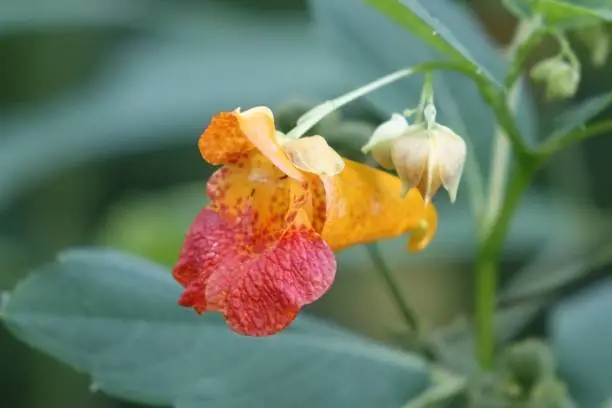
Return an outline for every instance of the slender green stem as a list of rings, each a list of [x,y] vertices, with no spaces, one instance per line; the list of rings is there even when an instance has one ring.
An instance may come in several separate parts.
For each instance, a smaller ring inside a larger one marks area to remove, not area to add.
[[[529,20],[522,20],[519,24],[510,43],[504,52],[505,58],[510,62],[511,68],[505,83],[507,90],[506,103],[513,118],[515,117],[522,84],[520,80],[520,75],[522,71],[524,60],[540,38],[539,34],[541,25],[541,19],[537,17]],[[492,155],[488,193],[488,198],[483,217],[478,221],[479,235],[485,234],[494,218],[499,212],[504,198],[511,151],[511,145],[506,130],[498,123],[496,127],[492,151]]]
[[[587,127],[581,128],[565,134],[556,135],[551,137],[544,142],[538,150],[537,154],[540,159],[543,160],[556,153],[570,146],[592,137],[612,132],[612,120],[602,120],[604,121],[597,122]]]
[[[379,246],[375,243],[366,245],[366,248],[370,257],[386,286],[392,298],[395,305],[409,329],[418,334],[419,327],[418,320],[415,313],[407,303],[399,289],[400,285],[394,277],[392,272],[384,260],[383,256],[381,255]]]
[[[504,130],[497,124],[493,144],[489,184],[487,201],[484,214],[478,225],[478,230],[481,237],[485,234],[490,227],[495,217],[500,211],[503,204],[510,159],[511,153],[511,146]],[[520,83],[512,85],[508,98],[508,105],[515,113],[520,89]]]
[[[490,99],[498,120],[493,147],[487,206],[482,220],[479,224],[479,247],[476,263],[476,297],[475,301],[476,329],[476,346],[478,358],[483,369],[491,369],[495,353],[495,342],[494,319],[499,272],[500,254],[510,221],[524,191],[530,182],[536,163],[533,153],[529,150],[517,129],[515,117],[520,87],[520,75],[525,58],[531,49],[536,45],[539,39],[540,19],[526,20],[520,23],[510,44],[504,54],[511,64],[511,69],[505,82],[507,92],[499,92]],[[516,168],[506,191],[506,182],[510,165],[510,152],[515,152]]]
[[[510,108],[507,103],[505,90],[476,71],[471,67],[456,61],[432,61],[419,64],[407,69],[398,70],[337,98],[326,102],[313,108],[300,118],[296,127],[287,133],[287,137],[296,139],[300,137],[327,115],[354,100],[365,95],[415,73],[426,73],[441,70],[448,70],[457,72],[469,77],[475,82],[482,96],[490,105],[498,119],[499,125],[504,129],[515,152],[519,158],[529,158],[531,152],[523,140],[517,128]]]
[[[448,70],[457,72],[465,75],[471,78],[477,86],[483,98],[489,105],[492,109],[497,119],[499,125],[506,134],[515,154],[520,162],[529,161],[533,154],[531,150],[524,141],[516,125],[513,112],[508,103],[506,90],[499,87],[478,73],[457,62],[449,61],[437,61],[423,63],[412,67],[414,72],[430,72],[438,70]]]
[[[497,305],[500,309],[513,307],[520,304],[529,303],[535,304],[551,298],[557,298],[567,292],[570,288],[575,287],[586,279],[593,281],[597,278],[606,276],[610,273],[605,266],[609,264],[612,259],[612,243],[603,243],[596,250],[589,252],[587,256],[575,262],[569,263],[561,267],[564,270],[585,272],[578,275],[575,274],[561,275],[559,276],[566,276],[558,281],[550,282],[533,290],[520,293],[514,296],[507,297],[498,301]],[[603,235],[599,234],[601,241],[605,241],[609,234]]]
[[[550,138],[541,147],[536,154],[517,166],[509,184],[506,196],[500,211],[492,222],[491,227],[483,240],[477,256],[476,269],[476,315],[477,337],[477,354],[483,368],[490,369],[493,362],[495,345],[494,328],[495,295],[498,283],[499,267],[499,260],[502,248],[510,223],[523,194],[530,182],[536,169],[550,156],[570,146],[588,138],[612,132],[612,120],[605,120],[582,129]]]
[[[286,137],[292,139],[297,139],[301,137],[321,120],[326,116],[352,101],[405,77],[412,75],[415,71],[410,68],[397,71],[375,80],[357,89],[351,91],[332,100],[327,101],[314,107],[299,118],[295,127],[287,133]]]
[[[418,105],[416,111],[414,122],[415,124],[423,121],[425,108],[428,103],[433,103],[433,90],[432,77],[431,72],[426,71],[423,85]]]
[[[564,57],[574,66],[579,68],[581,64],[578,58],[574,52],[565,34],[558,30],[549,31],[557,41],[559,45],[560,49],[560,54]]]
[[[517,166],[509,182],[506,198],[502,207],[493,222],[490,230],[482,242],[477,255],[476,268],[476,301],[477,351],[479,360],[483,369],[490,369],[493,363],[495,347],[494,328],[494,314],[499,272],[499,261],[502,248],[510,223],[524,192],[528,186],[537,167],[537,161],[533,159],[520,166]]]
[[[476,351],[478,360],[482,369],[486,370],[491,369],[495,353],[494,322],[494,316],[499,273],[496,259],[482,257],[484,259],[479,259],[476,266],[476,299],[475,310],[476,332]]]
[[[547,31],[543,25],[541,16],[536,16],[530,20],[524,20],[520,22],[513,39],[505,53],[511,61],[511,65],[510,70],[504,83],[507,90],[511,89],[521,76],[523,72],[526,59],[534,48],[541,42]]]

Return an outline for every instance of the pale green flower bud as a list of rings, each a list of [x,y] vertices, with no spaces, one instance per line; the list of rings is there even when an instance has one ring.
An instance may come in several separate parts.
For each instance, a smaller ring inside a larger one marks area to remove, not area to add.
[[[564,99],[574,96],[578,88],[580,80],[580,69],[578,65],[569,63],[561,57],[555,57],[543,60],[536,64],[531,71],[531,76],[535,82],[542,83],[546,85],[546,96],[547,100]]]
[[[533,389],[529,402],[529,407],[540,408],[577,408],[577,407],[568,392],[564,383],[557,379],[552,377],[549,377],[539,382]]]
[[[547,344],[539,340],[531,339],[514,344],[506,349],[502,357],[502,368],[508,380],[517,385],[522,393],[529,393],[537,383],[548,377],[553,377],[556,369],[554,357],[552,352]]]
[[[464,140],[447,127],[436,123],[431,123],[428,127],[425,123],[409,126],[404,118],[399,115],[394,115],[391,119],[380,126],[374,133],[367,145],[363,147],[364,152],[372,151],[374,159],[382,166],[389,169],[395,169],[403,183],[402,196],[406,194],[410,188],[417,188],[427,203],[442,186],[448,191],[451,203],[455,201],[467,153],[467,148]]]
[[[384,122],[376,128],[367,144],[362,148],[362,152],[365,153],[371,152],[374,159],[383,167],[389,170],[394,168],[391,158],[391,150],[392,142],[408,130],[410,126],[404,116],[394,112],[388,121]]]
[[[397,172],[404,185],[403,195],[411,188],[416,188],[420,191],[426,202],[429,202],[442,185],[448,191],[451,203],[455,201],[467,153],[467,148],[464,140],[449,128],[434,122],[429,129],[424,125],[414,126],[400,138],[393,141],[391,153],[392,161]]]

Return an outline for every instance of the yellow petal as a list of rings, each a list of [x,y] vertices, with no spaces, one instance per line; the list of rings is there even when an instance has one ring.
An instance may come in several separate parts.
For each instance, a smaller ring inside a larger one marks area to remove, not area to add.
[[[344,168],[344,162],[341,156],[332,148],[331,148],[323,137],[317,135],[298,139],[286,141],[281,145],[293,163],[298,169],[319,175],[333,176],[341,172]]]
[[[241,128],[237,113],[233,112],[221,112],[213,117],[209,125],[200,136],[198,143],[199,150],[203,158],[212,165],[216,165],[236,163],[244,158],[255,148],[253,144],[245,135]]]
[[[339,250],[349,246],[398,236],[407,232],[415,232],[408,243],[408,250],[419,251],[427,246],[435,234],[437,226],[437,214],[433,204],[426,204],[417,189],[410,189],[404,197],[400,198],[401,181],[396,177],[382,171],[345,159],[345,170],[334,177],[321,177],[326,193],[326,218],[322,233],[324,239],[332,249]]]
[[[227,165],[215,172],[208,182],[208,194],[211,200],[210,208],[229,218],[242,217],[251,217],[252,230],[250,234],[252,242],[271,242],[280,237],[299,209],[305,205],[309,197],[306,183],[293,180],[283,173],[262,154],[254,151],[246,160],[236,165]]]
[[[327,216],[327,204],[325,187],[320,177],[313,174],[306,174],[306,177],[308,185],[308,191],[309,199],[303,208],[311,221],[312,228],[318,233],[321,233],[325,224]]]
[[[287,175],[297,180],[303,180],[302,174],[293,165],[278,143],[273,115],[271,110],[266,107],[255,107],[240,114],[239,119],[241,128],[249,140],[255,145],[258,150]]]
[[[437,231],[437,212],[433,204],[429,203],[426,208],[424,218],[419,223],[417,227],[413,230],[406,247],[410,252],[419,252],[425,249],[433,239]]]
[[[200,137],[198,144],[201,153],[204,159],[213,165],[228,164],[235,164],[241,161],[254,149],[258,150],[285,174],[297,180],[304,180],[301,172],[294,166],[281,148],[276,139],[276,131],[272,112],[267,107],[256,107],[241,113],[238,109],[233,112],[223,112],[216,115]]]

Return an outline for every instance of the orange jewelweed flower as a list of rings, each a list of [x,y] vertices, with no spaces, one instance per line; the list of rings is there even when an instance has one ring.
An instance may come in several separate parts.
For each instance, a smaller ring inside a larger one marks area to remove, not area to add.
[[[223,165],[208,181],[207,188],[210,204],[197,216],[188,232],[178,261],[172,275],[186,289],[178,302],[199,312],[214,311],[222,313],[231,329],[244,335],[257,336],[271,335],[285,328],[294,320],[302,306],[314,302],[329,289],[335,277],[336,263],[333,251],[357,244],[397,236],[411,230],[408,250],[419,251],[428,245],[436,230],[437,214],[432,204],[425,204],[420,193],[414,188],[400,199],[401,182],[397,177],[364,165],[341,158],[319,135],[293,140],[276,131],[272,112],[263,106],[244,111],[225,112],[216,115],[201,136],[198,145],[204,159],[214,165]]]

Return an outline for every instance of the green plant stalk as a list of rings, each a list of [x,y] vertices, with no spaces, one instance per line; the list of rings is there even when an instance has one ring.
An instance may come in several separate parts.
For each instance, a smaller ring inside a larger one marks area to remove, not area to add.
[[[424,110],[427,103],[433,103],[433,90],[432,77],[431,72],[425,72],[423,85],[418,105],[416,109],[414,123],[421,123],[424,119]]]
[[[531,151],[526,146],[516,127],[516,106],[520,89],[520,74],[523,63],[531,48],[535,46],[539,37],[540,19],[521,21],[510,44],[504,53],[511,62],[511,70],[505,82],[508,92],[499,92],[490,98],[490,102],[493,107],[503,105],[504,109],[494,109],[498,120],[493,147],[487,205],[482,218],[477,221],[479,246],[476,263],[476,291],[475,295],[476,335],[476,353],[482,369],[488,370],[492,368],[495,352],[494,319],[501,250],[510,222],[522,195],[532,177],[536,162]],[[512,150],[515,154],[516,170],[510,181],[506,193],[506,185],[510,163],[510,154]],[[516,133],[511,134],[508,130]]]
[[[379,246],[375,243],[366,245],[366,249],[376,269],[379,273],[393,300],[395,305],[409,329],[418,336],[419,334],[419,323],[415,313],[411,308],[400,291],[400,286],[396,279],[394,278],[393,273],[384,260],[383,256],[381,255]]]
[[[290,139],[297,139],[301,137],[326,116],[351,102],[380,88],[395,82],[398,80],[412,75],[415,71],[409,68],[399,70],[373,81],[336,98],[322,103],[314,107],[302,115],[297,121],[297,125],[286,134],[286,137]]]
[[[416,73],[426,73],[443,70],[448,70],[460,73],[472,79],[477,86],[484,100],[489,104],[498,120],[499,125],[504,131],[513,147],[514,152],[520,160],[531,157],[532,153],[522,138],[516,126],[512,112],[507,102],[505,90],[476,71],[456,61],[431,61],[415,65],[409,68],[399,70],[371,82],[361,87],[339,97],[316,106],[306,113],[299,119],[296,127],[287,133],[286,137],[298,139],[328,114],[365,95]]]
[[[583,128],[577,129],[568,133],[550,137],[541,145],[537,152],[537,155],[540,161],[543,161],[552,155],[567,148],[568,147],[587,139],[604,134],[612,132],[612,120],[603,120]]]
[[[492,368],[495,352],[494,317],[499,271],[499,260],[504,241],[511,221],[521,199],[530,182],[539,162],[533,159],[529,162],[518,166],[509,181],[506,197],[488,232],[485,236],[478,250],[476,264],[476,330],[477,356],[482,368],[488,370]]]
[[[488,193],[485,211],[481,219],[476,220],[480,239],[485,234],[491,226],[492,221],[499,212],[503,202],[511,153],[511,146],[505,131],[497,124],[493,145]],[[515,114],[521,82],[513,85],[509,92],[508,103],[513,114]]]
[[[498,120],[496,126],[493,144],[489,183],[487,200],[482,217],[477,217],[477,226],[478,236],[481,240],[490,227],[493,220],[500,210],[504,196],[512,147],[506,130]],[[505,58],[511,61],[511,68],[505,82],[508,94],[505,99],[506,105],[513,119],[516,115],[517,104],[522,84],[520,80],[523,64],[530,51],[540,39],[540,35],[536,35],[540,26],[540,18],[520,21],[512,40],[504,53]],[[525,159],[521,155],[521,160]]]
[[[509,89],[517,82],[523,73],[524,65],[530,53],[536,46],[540,44],[545,35],[548,31],[542,22],[542,17],[536,14],[531,21],[524,21],[519,24],[510,45],[506,50],[505,54],[512,59],[512,64],[510,70],[504,83],[505,87]]]
[[[537,16],[532,19],[520,21],[509,45],[504,51],[504,57],[511,62],[511,68],[505,82],[507,94],[497,99],[503,98],[507,109],[503,114],[511,116],[502,120],[515,122],[517,106],[522,84],[520,75],[525,61],[528,55],[541,39],[541,18]],[[499,114],[496,126],[493,146],[488,193],[488,199],[482,219],[478,220],[479,237],[487,233],[492,221],[499,212],[503,201],[509,167],[511,150],[518,150],[519,145],[514,141],[510,140],[507,131],[507,126],[502,125]],[[517,151],[520,165],[528,158],[530,152],[526,148],[524,153]]]
[[[568,60],[572,66],[580,68],[580,62],[578,58],[574,52],[566,36],[561,32],[557,30],[554,30],[550,32],[557,41],[559,45],[560,49],[560,54]]]
[[[521,161],[516,157],[515,162],[515,170],[510,179],[505,199],[498,213],[492,222],[491,227],[484,236],[477,255],[476,268],[476,325],[477,355],[483,369],[492,369],[495,352],[494,317],[499,271],[499,261],[504,241],[512,218],[525,191],[529,185],[536,170],[551,156],[583,140],[612,132],[612,120],[604,120],[587,127],[564,134],[550,138],[540,146],[537,151]]]

